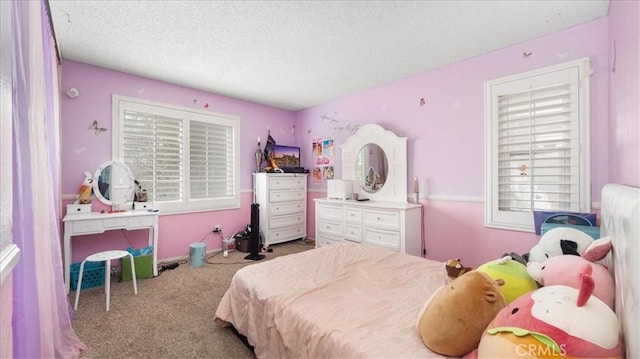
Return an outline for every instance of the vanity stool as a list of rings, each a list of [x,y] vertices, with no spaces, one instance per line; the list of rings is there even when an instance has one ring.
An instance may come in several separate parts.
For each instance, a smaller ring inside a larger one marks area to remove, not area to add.
[[[134,259],[131,253],[121,250],[111,250],[97,253],[89,256],[81,263],[80,267],[75,299],[74,310],[77,310],[81,288],[84,266],[87,261],[92,262],[105,262],[105,279],[106,311],[109,311],[110,305],[110,276],[111,260],[123,258],[129,255],[131,263],[132,277],[134,291],[134,295],[137,295],[137,286]]]

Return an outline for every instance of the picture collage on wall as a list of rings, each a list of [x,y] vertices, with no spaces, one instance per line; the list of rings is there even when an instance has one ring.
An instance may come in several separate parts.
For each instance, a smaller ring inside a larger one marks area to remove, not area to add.
[[[334,139],[330,137],[325,137],[312,140],[312,151],[314,162],[314,167],[312,173],[312,181],[316,183],[322,182],[328,179],[334,179]]]

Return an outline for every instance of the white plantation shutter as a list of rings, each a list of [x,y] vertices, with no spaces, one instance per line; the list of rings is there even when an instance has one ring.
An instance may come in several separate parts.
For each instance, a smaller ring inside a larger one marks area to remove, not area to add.
[[[203,122],[191,121],[190,126],[190,199],[195,199],[228,197],[233,196],[234,192],[233,128],[229,126],[219,125]]]
[[[487,178],[486,221],[488,226],[533,231],[533,210],[562,211],[589,211],[588,132],[588,77],[583,76],[589,62],[583,60],[514,77],[487,82]]]
[[[156,202],[179,201],[183,200],[183,124],[181,119],[170,118],[129,111],[125,111],[122,125],[123,139],[122,144],[123,160],[130,168],[142,187],[148,191],[148,197]]]
[[[122,159],[131,169],[135,177],[143,188],[147,190],[149,200],[154,201],[154,207],[166,213],[203,210],[239,208],[238,118],[164,104],[158,104],[114,95],[113,102],[114,124],[114,158]]]

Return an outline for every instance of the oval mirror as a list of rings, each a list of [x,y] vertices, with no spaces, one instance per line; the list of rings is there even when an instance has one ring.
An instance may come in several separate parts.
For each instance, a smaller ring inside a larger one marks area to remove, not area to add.
[[[135,186],[133,173],[127,165],[123,162],[114,160],[103,163],[97,170],[93,178],[93,190],[96,197],[103,203],[111,206],[117,209],[127,201],[132,200]]]
[[[355,168],[356,174],[356,178],[360,186],[365,192],[372,193],[378,192],[384,185],[386,181],[388,172],[388,163],[386,155],[382,148],[376,144],[368,143],[361,148],[356,158]]]

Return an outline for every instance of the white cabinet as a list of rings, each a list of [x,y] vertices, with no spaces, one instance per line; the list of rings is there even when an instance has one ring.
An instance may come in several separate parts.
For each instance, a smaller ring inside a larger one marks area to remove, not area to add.
[[[406,203],[367,201],[360,202],[349,200],[315,199],[315,213],[316,229],[315,238],[317,247],[341,242],[345,240],[388,248],[420,257],[422,248],[422,207],[416,204]]]
[[[307,187],[307,174],[291,173],[254,173],[254,190],[255,202],[259,204],[259,224],[265,247],[270,245],[302,238],[306,238],[306,209]]]

